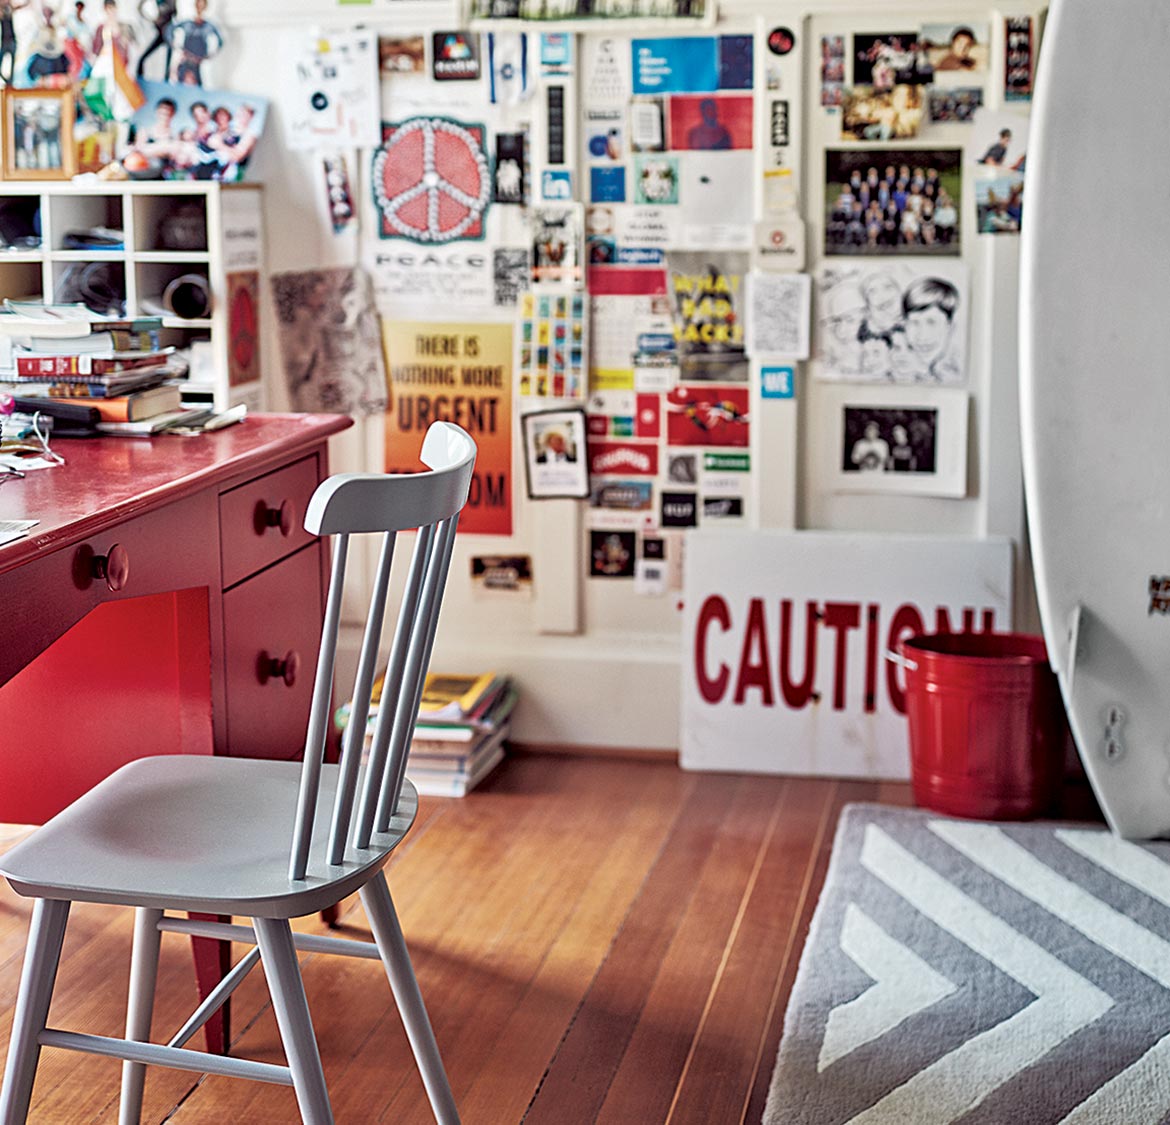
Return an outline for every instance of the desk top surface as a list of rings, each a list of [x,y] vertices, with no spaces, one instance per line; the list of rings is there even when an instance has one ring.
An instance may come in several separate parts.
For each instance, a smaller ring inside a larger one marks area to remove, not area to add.
[[[172,435],[144,438],[57,439],[52,448],[67,460],[63,466],[29,472],[23,479],[14,479],[0,485],[0,519],[37,519],[39,523],[25,538],[0,547],[0,572],[12,569],[45,552],[74,543],[125,520],[238,476],[253,476],[287,462],[353,423],[348,416],[328,414],[257,414],[220,431],[189,437]]]

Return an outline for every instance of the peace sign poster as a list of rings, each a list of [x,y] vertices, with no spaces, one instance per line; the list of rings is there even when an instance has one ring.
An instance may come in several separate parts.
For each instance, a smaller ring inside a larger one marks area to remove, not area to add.
[[[399,124],[383,123],[383,143],[375,152],[372,164],[373,192],[380,218],[381,238],[402,238],[427,245],[440,245],[459,240],[484,238],[484,215],[493,194],[483,126],[466,124],[440,117],[415,117]]]
[[[459,522],[459,533],[511,535],[513,478],[512,439],[512,325],[505,323],[458,324],[402,321],[382,318],[383,341],[393,400],[385,419],[385,468],[387,472],[418,472],[418,455],[426,430],[433,421],[451,421],[467,431],[479,448],[468,501]]]

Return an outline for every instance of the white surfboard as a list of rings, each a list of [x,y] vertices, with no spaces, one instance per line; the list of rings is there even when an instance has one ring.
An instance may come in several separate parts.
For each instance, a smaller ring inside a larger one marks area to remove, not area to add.
[[[1037,592],[1050,659],[1059,677],[1080,756],[1111,827],[1125,837],[1170,835],[1170,143],[1167,138],[1165,65],[1170,53],[1170,7],[1165,0],[1116,0],[1105,9],[1098,0],[1054,0],[1045,31],[1029,143],[1021,277],[1021,408],[1025,481]]]

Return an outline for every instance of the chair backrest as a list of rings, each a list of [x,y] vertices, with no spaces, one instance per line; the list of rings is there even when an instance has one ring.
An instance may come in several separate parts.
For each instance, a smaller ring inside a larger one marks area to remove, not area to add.
[[[434,422],[425,435],[420,458],[429,470],[415,474],[338,474],[322,482],[312,496],[305,517],[306,531],[334,537],[332,569],[305,749],[290,860],[290,879],[305,878],[318,800],[321,766],[329,720],[349,535],[381,531],[384,536],[353,687],[353,703],[344,738],[326,862],[340,864],[352,829],[352,846],[368,848],[373,833],[386,831],[396,808],[435,633],[459,515],[467,499],[477,450],[468,433],[451,423]],[[358,780],[398,532],[416,527],[418,531],[393,635],[366,773],[358,794]]]

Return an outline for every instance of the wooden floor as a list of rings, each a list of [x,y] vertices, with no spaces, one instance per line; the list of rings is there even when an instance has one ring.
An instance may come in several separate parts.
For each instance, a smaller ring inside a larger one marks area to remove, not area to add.
[[[909,803],[907,786],[682,772],[667,762],[525,754],[510,758],[482,788],[465,800],[424,800],[419,822],[390,863],[389,881],[463,1119],[468,1125],[524,1122],[539,1125],[759,1122],[801,944],[820,887],[839,810],[849,800]],[[431,1119],[400,1022],[378,964],[305,954],[302,966],[338,1122],[422,1123]],[[100,1034],[121,1034],[132,912],[80,905],[73,910],[50,1024]],[[145,1122],[292,1122],[298,1120],[292,1092],[286,1088],[151,1068],[146,1084]],[[115,1122],[119,1063],[48,1049],[37,1077],[32,1122]],[[233,1000],[233,1054],[269,1061],[283,1060],[262,973],[254,972]],[[5,884],[0,892],[0,1051],[6,1049],[29,909]],[[165,936],[154,1037],[165,1041],[193,1007],[193,978],[186,940]],[[369,937],[357,900],[344,904],[343,930]],[[320,931],[321,922],[309,918],[300,927]]]

